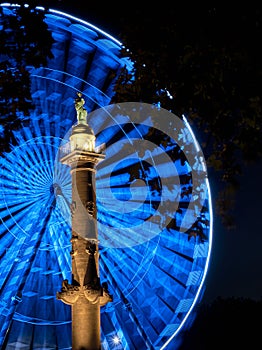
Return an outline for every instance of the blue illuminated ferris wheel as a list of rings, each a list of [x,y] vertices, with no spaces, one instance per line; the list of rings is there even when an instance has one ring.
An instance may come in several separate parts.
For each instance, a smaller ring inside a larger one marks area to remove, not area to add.
[[[46,21],[55,40],[53,51],[54,57],[45,68],[31,70],[32,92],[35,108],[32,112],[30,125],[14,133],[17,145],[0,159],[0,258],[0,343],[3,349],[71,349],[71,320],[70,307],[55,299],[64,279],[70,279],[71,271],[70,249],[71,225],[70,219],[71,181],[69,169],[58,161],[59,149],[72,125],[76,122],[73,100],[77,91],[83,92],[89,114],[88,122],[95,132],[97,145],[103,149],[106,155],[105,160],[98,165],[96,184],[97,191],[98,229],[100,244],[100,277],[114,293],[112,302],[101,308],[101,339],[103,349],[155,349],[175,349],[177,336],[189,319],[195,305],[200,298],[208,267],[212,243],[212,211],[209,186],[203,156],[190,126],[185,117],[179,119],[175,116],[154,106],[129,103],[110,105],[114,83],[123,67],[129,67],[130,62],[120,54],[121,43],[91,24],[52,9],[46,15]],[[4,11],[12,11],[12,7],[4,5]]]

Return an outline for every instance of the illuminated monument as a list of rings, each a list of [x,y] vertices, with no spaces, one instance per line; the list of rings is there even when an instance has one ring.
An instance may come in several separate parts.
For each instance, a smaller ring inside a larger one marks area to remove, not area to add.
[[[72,260],[72,281],[64,280],[61,292],[57,292],[57,298],[72,306],[72,350],[96,350],[101,349],[100,330],[100,308],[112,300],[106,288],[101,286],[99,274],[99,256],[97,222],[96,193],[95,180],[96,164],[105,157],[103,154],[95,152],[95,136],[93,131],[87,123],[86,118],[87,113],[84,107],[84,100],[81,93],[78,93],[78,98],[75,99],[75,104],[78,123],[72,129],[69,147],[65,147],[61,150],[62,155],[61,162],[71,167],[72,185],[72,201],[71,205],[72,227],[72,238],[71,236],[72,248],[71,252]]]

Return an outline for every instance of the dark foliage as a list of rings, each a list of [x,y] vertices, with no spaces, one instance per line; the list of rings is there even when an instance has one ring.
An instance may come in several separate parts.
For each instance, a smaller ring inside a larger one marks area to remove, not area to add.
[[[234,228],[234,219],[231,215],[234,207],[234,197],[239,185],[239,179],[244,167],[260,159],[262,154],[261,128],[262,124],[262,85],[262,54],[258,47],[262,37],[262,12],[253,7],[228,9],[227,7],[210,8],[206,5],[203,10],[198,4],[196,8],[184,9],[179,8],[171,10],[157,10],[155,16],[147,17],[144,21],[140,19],[123,29],[125,35],[122,39],[124,45],[123,54],[131,58],[134,63],[133,76],[124,71],[116,87],[115,102],[136,101],[147,103],[160,102],[162,107],[179,116],[183,114],[189,119],[200,143],[208,165],[220,185],[220,191],[217,200],[217,209],[226,226],[230,228]]]
[[[29,7],[22,6],[14,8],[15,16],[10,10],[10,14],[5,14],[0,6],[0,119],[1,123],[0,136],[0,140],[1,152],[5,151],[9,151],[10,145],[15,143],[13,136],[13,130],[17,130],[26,122],[33,107],[30,88],[31,86],[29,69],[32,67],[46,66],[48,59],[53,57],[51,51],[53,40],[51,33],[48,29],[47,25],[44,21],[44,11],[35,9],[36,1],[29,1]]]
[[[261,158],[262,150],[261,126],[262,122],[261,82],[262,74],[262,52],[258,48],[262,35],[262,11],[256,7],[230,8],[221,5],[215,8],[200,4],[185,6],[172,4],[158,7],[134,4],[133,8],[115,13],[112,8],[110,18],[105,17],[105,21],[117,23],[121,32],[119,36],[123,43],[123,54],[130,58],[134,65],[133,75],[124,70],[115,88],[116,93],[112,102],[140,101],[146,103],[161,102],[161,107],[170,111],[179,116],[185,115],[191,123],[203,150],[209,170],[219,185],[219,193],[216,199],[217,211],[227,228],[234,228],[233,214],[235,194],[239,187],[239,179],[245,167]],[[72,7],[69,2],[28,0],[29,8],[22,7],[18,10],[18,16],[0,17],[1,24],[0,39],[0,116],[1,120],[0,139],[2,150],[9,147],[9,143],[12,138],[12,131],[20,127],[26,120],[32,107],[30,91],[30,81],[27,66],[45,65],[48,58],[52,56],[51,47],[53,39],[43,20],[44,12],[35,9],[36,4],[47,7],[53,4],[61,8],[66,5]],[[76,7],[82,15],[83,1]],[[86,13],[92,15],[91,3]]]

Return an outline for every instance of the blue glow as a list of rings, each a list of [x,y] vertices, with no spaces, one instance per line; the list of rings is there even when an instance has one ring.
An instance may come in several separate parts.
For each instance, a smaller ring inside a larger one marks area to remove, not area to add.
[[[49,9],[49,10],[50,13],[54,13],[68,18],[83,24],[84,25],[91,28],[105,36],[114,42],[121,46],[122,44],[120,41],[106,32],[102,30],[96,26],[90,23],[89,22],[73,16],[62,11],[60,11],[53,9]],[[5,3],[1,3],[0,6],[5,7],[20,7],[20,5],[18,4]],[[44,8],[39,6],[38,5],[37,9],[44,10]],[[28,6],[26,3],[25,6]]]
[[[181,323],[177,329],[168,340],[160,349],[163,350],[170,344],[172,344],[172,341],[182,328],[187,321],[196,304],[197,303],[201,293],[209,267],[211,254],[213,235],[213,217],[212,204],[211,206],[212,201],[210,187],[208,179],[207,178],[206,183],[206,184],[208,188],[208,201],[210,205],[209,204],[210,225],[210,233],[209,239],[208,252],[205,266],[203,272],[203,276],[196,293],[195,299],[188,311],[188,312]]]
[[[83,92],[89,112],[108,105],[113,94],[112,71],[118,74],[127,63],[113,45],[122,45],[119,41],[87,22],[56,10],[50,10],[46,20],[57,40],[53,52],[55,57],[46,68],[31,70],[32,94],[36,108],[32,111],[30,125],[14,133],[18,145],[0,159],[0,218],[1,222],[0,229],[0,344],[6,343],[18,348],[43,346],[47,349],[71,349],[71,330],[70,307],[56,300],[55,296],[64,278],[70,278],[70,237],[71,233],[70,220],[71,181],[69,169],[57,162],[57,152],[65,135],[76,121],[73,100],[76,91]],[[209,182],[206,178],[207,191],[200,222],[203,236],[190,236],[189,232],[180,232],[179,227],[194,196],[190,192],[192,184],[192,167],[183,157],[183,152],[192,148],[197,152],[201,149],[187,121],[183,116],[184,127],[179,134],[184,143],[176,140],[165,148],[178,172],[174,175],[164,162],[156,167],[151,154],[138,155],[135,151],[119,162],[115,158],[115,153],[120,152],[119,140],[134,148],[134,138],[144,140],[149,129],[145,122],[138,125],[128,123],[125,115],[112,116],[108,113],[114,126],[105,127],[103,118],[99,115],[89,121],[96,133],[97,143],[108,149],[108,156],[99,166],[97,172],[97,197],[99,238],[101,243],[100,256],[100,279],[108,282],[109,289],[114,295],[114,301],[101,309],[101,339],[105,349],[164,349],[171,344],[175,349],[175,337],[184,326],[199,299],[208,269],[211,251],[213,219]],[[138,232],[136,224],[156,213],[162,193],[163,174],[177,184],[170,191],[166,201],[175,202],[179,196],[179,208],[175,213],[170,211],[169,225],[165,216],[156,217],[144,232]],[[116,247],[104,244],[111,240],[125,241],[126,246]],[[90,30],[80,35],[77,31],[79,23]],[[110,208],[112,198],[117,199],[119,207]],[[157,230],[161,232],[148,240],[148,235]],[[198,165],[205,171],[205,164],[203,159]],[[139,244],[139,236],[146,236],[146,240]],[[184,196],[180,195],[184,187],[189,190]],[[18,5],[0,4],[11,8]],[[108,42],[113,49],[108,51],[107,46]]]
[[[91,28],[96,30],[98,32],[104,35],[121,46],[122,44],[121,42],[114,37],[109,34],[106,32],[97,27],[90,23],[84,20],[77,18],[73,16],[60,11],[55,10],[51,9],[50,8],[50,12],[65,16],[71,19],[78,21],[78,22],[83,24]]]

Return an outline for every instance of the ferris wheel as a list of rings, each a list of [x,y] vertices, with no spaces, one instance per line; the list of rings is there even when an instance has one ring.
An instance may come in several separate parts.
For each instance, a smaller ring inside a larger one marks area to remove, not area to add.
[[[101,340],[103,349],[175,349],[179,332],[185,327],[196,304],[200,299],[208,267],[212,244],[212,210],[210,190],[203,154],[189,123],[184,116],[180,118],[157,106],[130,102],[116,105],[110,105],[113,84],[122,67],[130,63],[120,56],[120,43],[90,24],[54,10],[50,10],[46,20],[56,40],[54,47],[54,57],[48,67],[31,71],[32,94],[36,107],[31,116],[29,125],[14,133],[16,144],[9,153],[4,154],[0,161],[1,180],[0,185],[0,255],[0,341],[3,349],[71,349],[71,324],[70,307],[56,300],[56,294],[64,279],[69,279],[71,274],[70,249],[71,222],[70,218],[71,184],[70,170],[59,162],[59,148],[68,138],[68,134],[75,121],[73,102],[76,91],[82,91],[88,111],[88,123],[94,131],[97,145],[105,154],[105,159],[97,166],[96,183],[100,253],[100,278],[108,284],[109,291],[114,291],[113,301],[101,308]]]

